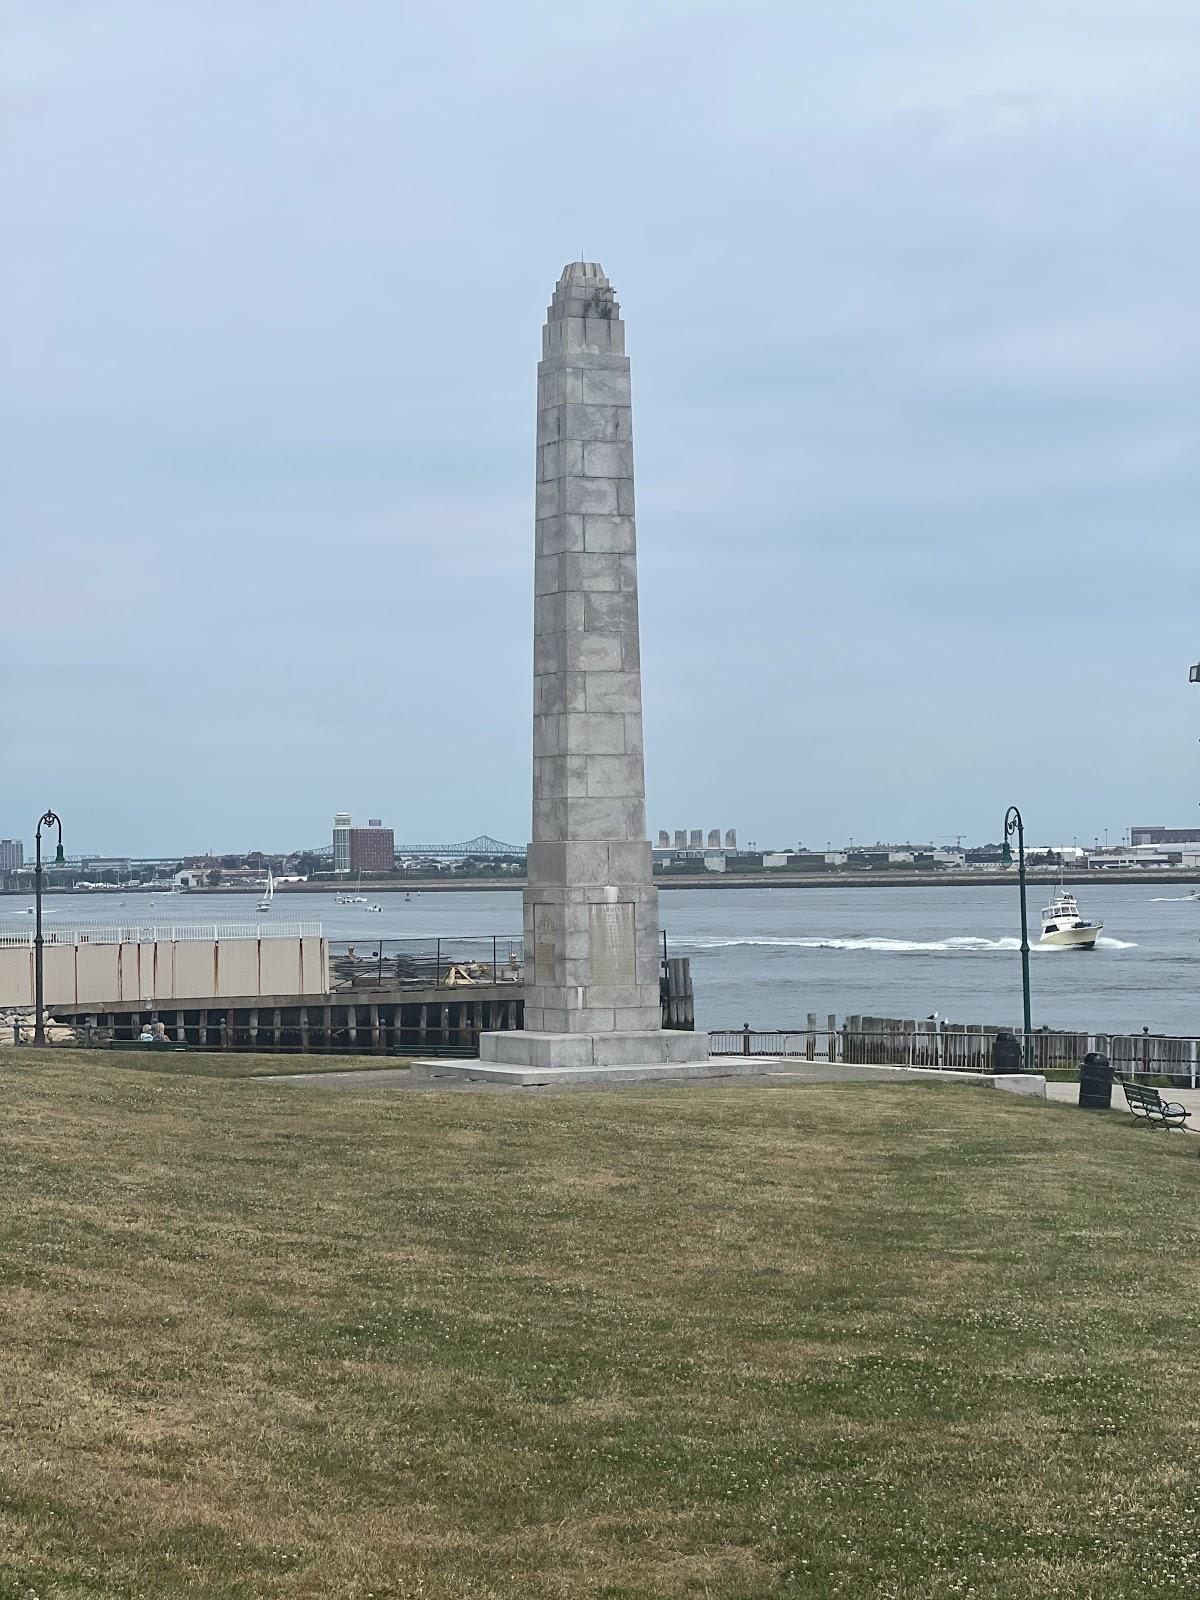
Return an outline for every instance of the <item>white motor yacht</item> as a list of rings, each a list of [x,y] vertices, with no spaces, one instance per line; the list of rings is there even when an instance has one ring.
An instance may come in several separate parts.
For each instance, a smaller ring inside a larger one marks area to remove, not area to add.
[[[1042,930],[1038,943],[1042,945],[1063,946],[1081,949],[1093,949],[1103,928],[1103,923],[1087,921],[1081,918],[1076,897],[1060,885],[1051,903],[1042,911]]]

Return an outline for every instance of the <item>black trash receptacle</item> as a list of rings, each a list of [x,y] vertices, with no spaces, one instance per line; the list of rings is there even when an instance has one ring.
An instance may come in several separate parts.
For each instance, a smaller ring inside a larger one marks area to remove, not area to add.
[[[997,1033],[993,1048],[992,1065],[994,1074],[1007,1074],[1018,1073],[1023,1069],[1021,1044],[1013,1034],[1008,1032]]]
[[[1102,1053],[1093,1051],[1086,1054],[1081,1068],[1078,1105],[1085,1109],[1111,1109],[1113,1068],[1109,1058]]]

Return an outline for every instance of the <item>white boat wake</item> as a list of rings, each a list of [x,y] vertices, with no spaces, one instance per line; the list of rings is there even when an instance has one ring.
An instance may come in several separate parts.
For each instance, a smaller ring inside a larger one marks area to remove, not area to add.
[[[711,939],[672,939],[672,946],[698,952],[735,948],[789,948],[821,950],[857,951],[886,954],[910,954],[1012,952],[1020,949],[1020,940],[1015,937],[987,938],[979,936],[958,936],[940,940],[918,941],[870,936],[854,937],[734,937]],[[1136,944],[1101,935],[1095,947],[1123,950],[1137,948]],[[1070,946],[1039,945],[1035,934],[1031,939],[1031,948],[1041,953],[1060,953]]]

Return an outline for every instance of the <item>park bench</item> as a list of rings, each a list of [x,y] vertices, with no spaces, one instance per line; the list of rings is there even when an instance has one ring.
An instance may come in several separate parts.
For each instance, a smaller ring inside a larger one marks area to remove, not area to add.
[[[1183,1128],[1191,1113],[1179,1103],[1164,1101],[1156,1088],[1118,1078],[1125,1095],[1129,1111],[1147,1125],[1167,1128]]]

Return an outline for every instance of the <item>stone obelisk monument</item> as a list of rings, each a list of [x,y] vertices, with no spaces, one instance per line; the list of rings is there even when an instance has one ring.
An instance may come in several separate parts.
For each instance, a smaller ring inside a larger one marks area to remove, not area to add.
[[[708,1059],[706,1036],[661,1030],[658,902],[646,829],[630,378],[619,308],[612,286],[597,263],[567,265],[556,287],[543,332],[538,380],[533,731],[533,824],[524,897],[525,1031],[481,1034],[479,1060],[514,1067],[575,1070],[683,1065]]]

